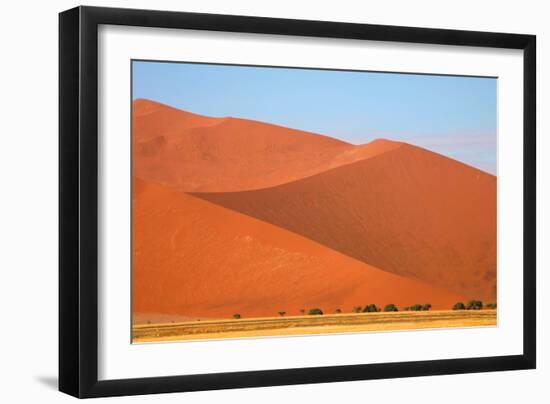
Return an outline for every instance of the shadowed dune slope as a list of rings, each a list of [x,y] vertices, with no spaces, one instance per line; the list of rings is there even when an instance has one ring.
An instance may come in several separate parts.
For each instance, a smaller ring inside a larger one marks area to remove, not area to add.
[[[133,142],[133,173],[136,177],[165,185],[184,192],[198,191],[205,192],[239,191],[265,188],[298,180],[333,168],[377,155],[399,147],[401,143],[380,140],[361,146],[356,146],[325,136],[255,121],[235,118],[213,118],[190,113],[148,100],[139,99],[134,101],[132,118]]]
[[[469,298],[480,298],[490,302],[496,298],[496,177],[456,161],[414,146],[403,144],[402,146],[383,154],[290,183],[266,189],[243,192],[193,194],[198,197],[296,233],[356,259],[393,273],[422,280],[454,291]]]
[[[299,314],[299,310],[319,307],[329,314],[338,308],[349,312],[354,305],[395,303],[400,306],[428,302],[435,308],[448,309],[457,301],[465,299],[462,295],[418,281],[395,275],[354,259],[297,234],[184,193],[134,178],[133,192],[133,312],[145,321],[148,313],[203,318],[227,318],[238,312],[244,317],[263,316],[276,316],[278,311],[286,311],[288,316]]]

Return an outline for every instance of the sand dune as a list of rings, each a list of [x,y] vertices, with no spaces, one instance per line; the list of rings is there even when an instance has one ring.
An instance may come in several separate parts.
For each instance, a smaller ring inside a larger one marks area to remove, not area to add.
[[[390,272],[447,288],[467,297],[493,301],[496,296],[496,177],[448,158],[411,145],[401,144],[392,150],[303,179],[266,189],[242,192],[214,193],[200,193],[194,195],[227,208],[250,216],[303,236],[356,259]]]
[[[165,185],[184,192],[196,191],[209,192],[239,191],[266,188],[305,178],[324,171],[383,153],[399,147],[400,143],[381,140],[362,146],[356,146],[325,136],[255,121],[235,118],[214,118],[193,114],[151,101],[140,99],[133,102],[133,174],[138,177]]]
[[[284,229],[163,186],[134,178],[133,191],[133,310],[144,323],[148,313],[179,316],[209,318],[226,318],[238,312],[244,317],[263,316],[276,316],[278,311],[286,311],[288,315],[298,315],[300,309],[319,307],[329,313],[338,308],[349,312],[354,305],[395,303],[400,306],[428,302],[435,308],[447,309],[465,296],[421,282],[392,274],[328,248],[324,245]],[[301,209],[304,214],[303,204],[290,201]],[[327,223],[328,216],[318,224]]]
[[[328,313],[338,308],[348,312],[355,305],[395,303],[400,306],[428,302],[436,309],[447,309],[458,300],[477,298],[487,301],[496,300],[496,177],[412,145],[380,139],[364,145],[355,146],[326,136],[255,121],[228,117],[214,118],[190,113],[148,100],[137,100],[133,102],[132,129],[134,187],[133,192],[133,311],[138,322],[207,318],[226,318],[237,312],[245,317],[272,316],[282,310],[295,315],[303,308],[320,307]]]

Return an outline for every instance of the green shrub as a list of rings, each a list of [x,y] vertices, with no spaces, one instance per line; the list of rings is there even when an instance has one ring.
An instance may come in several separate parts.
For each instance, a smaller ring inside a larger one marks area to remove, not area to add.
[[[335,314],[339,314],[343,312],[342,311],[340,308],[337,308],[334,312]]]
[[[387,312],[397,312],[398,310],[395,304],[388,304],[384,307],[384,311]]]
[[[483,307],[483,305],[481,301],[477,300],[473,300],[469,301],[467,306],[465,307],[469,310],[481,310]]]
[[[403,308],[404,311],[408,311],[411,309],[409,308],[411,307],[407,306]]]
[[[241,317],[242,316],[238,313],[234,313],[236,314],[233,314],[233,318],[236,319],[240,319]]]
[[[497,308],[497,304],[496,302],[494,303],[490,303],[486,304],[486,308],[491,309],[495,309]]]
[[[309,310],[308,314],[311,315],[322,315],[323,313],[321,309],[317,308],[313,308]]]
[[[379,308],[374,304],[369,304],[365,306],[362,311],[365,312],[378,312],[379,310]]]
[[[362,311],[362,307],[360,306],[354,306],[352,310],[353,313],[360,313]]]
[[[427,303],[423,305],[422,308],[423,311],[427,311],[431,309],[432,305],[431,307],[431,304]]]
[[[466,308],[463,302],[458,302],[456,303],[455,303],[452,309],[455,310],[465,310]]]
[[[421,311],[423,307],[422,305],[418,304],[414,304],[413,306],[412,304],[409,308],[410,311]]]

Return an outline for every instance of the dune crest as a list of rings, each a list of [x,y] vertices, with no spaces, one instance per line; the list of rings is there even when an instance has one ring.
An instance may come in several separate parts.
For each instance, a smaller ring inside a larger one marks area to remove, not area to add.
[[[496,177],[435,153],[410,145],[405,145],[380,155],[326,171],[310,177],[274,187],[254,191],[215,193],[193,193],[198,197],[301,235],[342,253],[390,272],[417,279],[450,289],[469,298],[480,298],[490,302],[496,298]]]
[[[183,111],[152,101],[140,99],[133,102],[133,174],[140,178],[159,183],[184,192],[221,192],[251,190],[271,187],[311,176],[327,170],[381,154],[400,147],[402,143],[385,140],[377,140],[364,145],[356,146],[326,136],[246,119],[232,118],[211,118]]]

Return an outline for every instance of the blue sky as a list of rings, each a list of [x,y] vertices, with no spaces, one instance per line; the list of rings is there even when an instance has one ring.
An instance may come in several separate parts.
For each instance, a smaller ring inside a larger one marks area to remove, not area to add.
[[[257,120],[328,135],[355,144],[362,144],[381,137],[415,144],[448,156],[491,173],[496,174],[496,97],[497,79],[484,78],[299,69],[133,61],[133,98],[147,98],[195,113],[217,117],[230,116]]]

